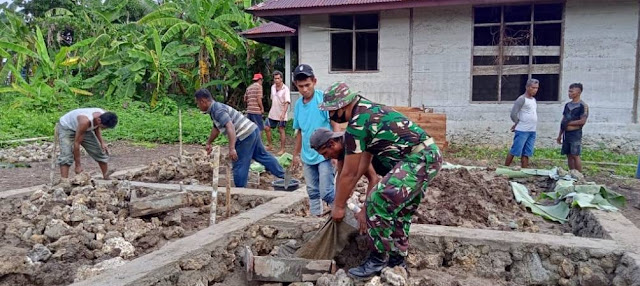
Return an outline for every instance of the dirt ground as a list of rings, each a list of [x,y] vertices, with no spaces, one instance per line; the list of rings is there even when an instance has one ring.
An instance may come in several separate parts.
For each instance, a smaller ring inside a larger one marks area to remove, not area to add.
[[[179,153],[179,146],[160,144],[151,148],[144,147],[121,141],[110,143],[110,152],[111,156],[110,160],[109,167],[115,171],[148,164],[160,158]],[[48,183],[49,179],[50,167],[51,161],[47,161],[35,162],[29,163],[30,168],[16,168],[4,169],[0,168],[0,191],[23,188]],[[88,155],[82,154],[82,165],[85,171],[95,174],[100,174],[99,168],[96,162],[91,159]],[[184,151],[193,152],[204,149],[204,146],[193,145],[183,145]],[[59,171],[57,168],[54,173],[57,179],[59,177]],[[73,169],[70,174],[73,175]]]

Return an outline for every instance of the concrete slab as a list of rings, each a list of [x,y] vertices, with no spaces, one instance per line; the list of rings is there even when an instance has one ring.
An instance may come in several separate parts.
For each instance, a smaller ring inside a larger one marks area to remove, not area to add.
[[[231,194],[252,195],[270,197],[277,197],[288,196],[291,192],[272,191],[266,190],[243,188],[235,188],[231,188]],[[178,184],[150,183],[133,181],[128,181],[132,187],[141,187],[160,190],[179,191],[181,186]],[[211,186],[201,185],[182,185],[182,191],[203,192],[211,192],[212,190]],[[96,183],[103,185],[110,184],[114,182],[113,180],[95,180]],[[226,187],[218,187],[218,193],[224,194],[226,191]]]
[[[71,285],[78,286],[145,285],[152,285],[164,277],[181,271],[179,263],[182,258],[205,252],[211,252],[226,245],[227,234],[247,227],[262,219],[302,202],[307,197],[305,188],[287,194],[288,196],[276,198],[255,208],[237,215],[220,223],[202,230],[190,236],[170,243],[156,251],[137,258],[122,266],[104,273],[100,275]]]
[[[517,245],[545,245],[561,247],[577,248],[596,249],[604,251],[612,251],[621,250],[620,245],[612,240],[589,238],[570,236],[561,236],[520,232],[479,229],[433,225],[414,224],[411,228],[410,237],[435,237],[455,240],[474,245],[498,245],[502,246]]]
[[[593,215],[599,224],[610,237],[621,245],[625,247],[626,250],[636,254],[640,254],[640,230],[620,212],[609,212],[597,210],[589,210]]]

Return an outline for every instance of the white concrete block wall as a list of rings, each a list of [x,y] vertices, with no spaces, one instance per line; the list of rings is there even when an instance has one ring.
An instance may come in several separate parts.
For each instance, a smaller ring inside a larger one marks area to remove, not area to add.
[[[566,87],[574,82],[582,82],[585,87],[584,100],[591,105],[592,114],[589,119],[591,123],[631,123],[634,92],[634,82],[636,62],[636,54],[638,30],[638,1],[616,1],[615,5],[599,1],[577,1],[573,0],[566,3],[564,41],[562,86]]]
[[[361,91],[369,99],[382,102],[391,105],[408,106],[409,47],[409,10],[380,11],[379,49],[378,72],[339,73],[330,71],[331,56],[330,51],[330,32],[313,27],[329,27],[329,15],[302,15],[299,34],[299,45],[300,63],[306,63],[313,67],[317,78],[319,88],[326,89],[333,81],[346,81],[353,89]]]
[[[567,96],[568,85],[573,82],[582,82],[585,87],[583,98],[590,105],[591,114],[584,131],[585,143],[592,145],[602,145],[627,151],[640,149],[640,124],[632,124],[632,111],[634,91],[639,9],[637,1],[625,0],[612,2],[599,0],[568,0],[565,9],[564,42],[560,94],[561,102],[553,103],[538,102],[538,146],[555,146],[563,106],[569,100]],[[414,8],[413,41],[412,106],[426,105],[447,114],[448,135],[451,141],[474,144],[485,143],[502,146],[511,144],[512,133],[507,130],[512,124],[509,118],[511,103],[491,104],[471,102],[472,41],[473,37],[472,5],[461,6]],[[330,58],[330,39],[329,32],[311,28],[311,26],[328,27],[328,15],[302,16],[300,31],[300,60],[313,66],[318,76],[319,87],[323,89],[335,80],[344,80],[371,99],[389,105],[408,105],[409,41],[409,9],[380,12],[380,41],[379,72],[369,73],[333,73],[329,72]]]

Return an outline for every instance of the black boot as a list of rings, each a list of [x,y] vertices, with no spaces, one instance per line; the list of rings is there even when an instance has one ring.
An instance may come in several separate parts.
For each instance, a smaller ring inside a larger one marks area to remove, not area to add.
[[[398,266],[400,266],[406,269],[407,267],[405,261],[405,257],[400,255],[394,254],[392,254],[389,256],[388,267],[392,268]]]
[[[372,251],[369,256],[360,266],[353,268],[349,269],[348,273],[353,277],[357,279],[365,279],[380,274],[383,268],[387,266],[387,260],[386,253],[380,253]]]

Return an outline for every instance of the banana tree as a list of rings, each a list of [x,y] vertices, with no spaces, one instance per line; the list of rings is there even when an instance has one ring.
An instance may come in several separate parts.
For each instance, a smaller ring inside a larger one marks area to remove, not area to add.
[[[148,24],[161,27],[166,29],[161,39],[164,42],[169,42],[178,37],[199,47],[198,57],[199,75],[199,84],[204,85],[210,80],[210,65],[217,66],[217,55],[227,52],[233,53],[236,48],[242,45],[243,40],[232,27],[246,20],[234,1],[230,0],[184,0],[164,4],[138,21],[141,24]]]
[[[191,63],[195,54],[199,52],[199,48],[183,44],[177,41],[173,41],[162,47],[162,43],[157,29],[150,27],[147,32],[153,47],[142,46],[138,49],[130,50],[129,53],[130,58],[137,59],[140,65],[149,66],[150,78],[156,84],[151,99],[151,108],[155,107],[160,93],[165,93],[169,85],[176,74],[189,74],[188,70],[181,68],[181,66]]]

